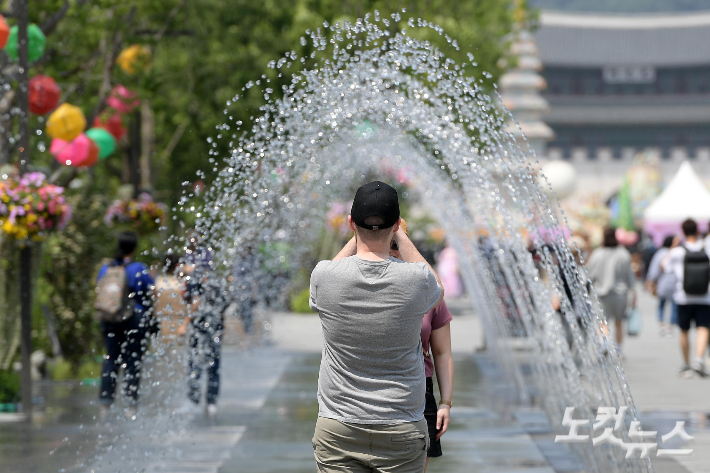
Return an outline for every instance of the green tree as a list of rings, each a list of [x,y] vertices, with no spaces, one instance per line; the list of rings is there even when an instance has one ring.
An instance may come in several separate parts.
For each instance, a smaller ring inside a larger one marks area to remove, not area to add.
[[[186,182],[196,182],[198,170],[205,171],[208,182],[212,174],[206,140],[224,120],[225,103],[249,81],[265,76],[274,83],[275,98],[290,78],[280,78],[266,64],[293,50],[300,56],[311,53],[311,45],[302,46],[300,40],[306,30],[322,27],[324,21],[353,20],[379,9],[382,18],[406,8],[402,23],[390,27],[399,31],[410,16],[440,24],[461,48],[459,52],[435,31],[417,32],[460,62],[471,51],[480,68],[470,71],[489,85],[501,74],[498,60],[507,50],[506,38],[513,26],[513,0],[296,0],[292,2],[233,0],[151,0],[131,1],[109,0],[33,0],[30,19],[47,33],[46,53],[30,68],[30,76],[42,73],[56,79],[63,91],[62,100],[81,107],[89,122],[104,110],[106,98],[113,86],[119,83],[138,93],[142,106],[124,119],[131,132],[119,144],[117,152],[88,171],[60,168],[48,151],[51,139],[44,134],[44,117],[32,117],[31,160],[33,167],[53,175],[58,183],[71,186],[66,192],[75,204],[75,218],[67,230],[46,240],[43,255],[39,304],[45,304],[56,317],[58,333],[67,356],[76,361],[96,342],[96,325],[92,317],[92,292],[98,263],[113,251],[112,231],[101,224],[101,216],[121,185],[130,183],[151,191],[156,198],[174,207]],[[17,125],[12,110],[17,104],[13,89],[0,91],[0,164],[15,162]],[[149,47],[152,53],[150,68],[130,76],[115,65],[119,52],[133,43]],[[245,91],[233,114],[248,125],[265,98],[255,88]],[[3,82],[12,86],[16,69],[0,54]],[[181,231],[175,220],[170,220],[172,232]]]

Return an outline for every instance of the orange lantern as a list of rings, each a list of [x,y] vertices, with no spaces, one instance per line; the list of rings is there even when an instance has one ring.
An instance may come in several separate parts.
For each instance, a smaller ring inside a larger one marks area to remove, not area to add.
[[[63,102],[50,116],[47,121],[46,131],[51,137],[60,139],[67,142],[75,139],[84,129],[86,125],[86,120],[82,111],[80,108]]]
[[[39,115],[45,115],[58,106],[61,95],[61,90],[54,79],[50,77],[42,75],[38,75],[31,78],[28,85],[29,103],[29,108],[30,112]]]
[[[10,28],[7,23],[4,17],[0,14],[0,49],[4,48],[7,43],[10,32]]]
[[[139,44],[134,44],[124,49],[116,59],[116,62],[123,71],[127,74],[132,75],[141,70],[147,69],[149,65],[151,57],[151,53],[149,49]]]

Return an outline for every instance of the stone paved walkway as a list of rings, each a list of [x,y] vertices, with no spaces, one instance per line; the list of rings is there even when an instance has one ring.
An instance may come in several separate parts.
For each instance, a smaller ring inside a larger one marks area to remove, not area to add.
[[[318,318],[313,315],[271,314],[273,345],[246,350],[226,349],[223,358],[223,379],[219,414],[215,419],[185,408],[183,370],[168,367],[151,371],[150,390],[137,421],[124,421],[117,411],[117,421],[108,426],[97,421],[96,387],[67,383],[45,383],[38,386],[36,394],[44,398],[44,405],[32,424],[0,421],[0,473],[49,472],[243,473],[314,472],[314,463],[310,443],[317,411],[315,395],[321,343]],[[509,381],[502,379],[492,360],[476,350],[483,345],[480,323],[463,302],[452,302],[451,307],[455,315],[453,337],[456,368],[455,408],[451,429],[442,439],[445,456],[431,462],[429,473],[471,472],[496,473],[582,473],[582,465],[566,446],[554,443],[554,433],[540,409],[515,405]],[[663,431],[677,420],[688,420],[696,455],[679,460],[654,461],[656,473],[701,473],[710,471],[710,437],[707,424],[707,380],[679,380],[674,375],[679,356],[675,339],[659,338],[653,322],[653,300],[643,295],[640,302],[647,319],[642,335],[625,343],[625,368],[644,428]]]
[[[659,333],[655,298],[639,288],[639,305],[643,318],[643,330],[638,337],[628,338],[624,344],[625,359],[623,365],[642,424],[646,430],[658,430],[659,434],[666,433],[672,429],[676,421],[686,421],[687,431],[694,436],[688,447],[694,449],[693,455],[688,457],[675,457],[677,462],[693,473],[710,473],[710,380],[697,377],[690,379],[681,379],[676,375],[682,361],[679,345],[677,328],[672,336],[663,336]],[[691,332],[691,341],[694,342],[694,332]]]

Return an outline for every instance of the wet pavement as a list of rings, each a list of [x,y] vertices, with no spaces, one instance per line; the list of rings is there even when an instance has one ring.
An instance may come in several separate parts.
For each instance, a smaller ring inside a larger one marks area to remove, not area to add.
[[[31,424],[0,421],[0,473],[48,472],[247,473],[315,472],[311,442],[317,411],[316,391],[320,352],[319,326],[314,315],[273,314],[274,344],[250,349],[226,348],[223,355],[221,392],[218,416],[209,417],[199,409],[189,408],[185,399],[184,360],[172,355],[147,359],[149,377],[144,382],[145,392],[137,420],[126,420],[118,405],[106,421],[101,419],[96,401],[98,387],[80,385],[76,382],[49,382],[37,384],[35,395],[43,401]],[[554,443],[554,432],[541,408],[520,405],[513,387],[485,352],[473,352],[483,344],[476,316],[459,309],[454,322],[467,336],[454,340],[456,375],[452,424],[442,441],[444,456],[431,461],[428,472],[537,473],[582,473],[583,465],[567,445]],[[677,420],[688,420],[688,432],[702,440],[708,434],[707,417],[694,410],[682,412],[644,408],[639,404],[643,429],[665,431]],[[702,455],[679,461],[653,459],[656,473],[699,473],[708,471],[710,464],[700,461]],[[627,357],[637,357],[630,344]],[[630,362],[630,378],[636,375]]]
[[[276,348],[263,348],[250,351],[229,351],[224,354],[225,375],[223,380],[219,416],[210,418],[200,411],[185,410],[178,396],[166,396],[166,390],[155,389],[143,403],[152,407],[143,409],[135,421],[126,421],[117,411],[108,426],[100,421],[95,400],[97,388],[70,383],[44,383],[37,388],[45,398],[45,407],[32,424],[8,423],[0,425],[0,472],[133,472],[254,472],[314,472],[314,462],[310,441],[317,413],[315,394],[320,357],[319,353],[285,352]],[[492,387],[483,372],[495,369],[484,355],[473,356],[462,354],[456,356],[455,412],[450,430],[442,439],[445,456],[432,461],[429,472],[477,471],[486,472],[555,472],[543,452],[518,418],[521,414],[514,411],[499,414],[491,409],[501,399],[491,399]],[[574,468],[559,471],[579,471],[579,465],[570,451],[561,453]],[[544,419],[540,411],[533,410],[526,413],[528,421],[533,416]],[[156,369],[152,373],[154,384],[159,373]]]
[[[146,392],[135,420],[126,419],[119,399],[107,419],[102,419],[97,402],[98,387],[81,386],[76,382],[46,382],[37,385],[35,394],[43,400],[29,424],[24,422],[0,422],[0,473],[87,472],[216,472],[242,437],[246,427],[262,408],[267,397],[290,361],[290,356],[277,350],[259,349],[244,351],[229,349],[222,354],[225,372],[222,380],[220,410],[216,417],[209,417],[199,408],[192,407],[186,400],[185,378],[181,360],[171,363],[160,363],[154,358],[146,360],[149,379],[143,381]]]

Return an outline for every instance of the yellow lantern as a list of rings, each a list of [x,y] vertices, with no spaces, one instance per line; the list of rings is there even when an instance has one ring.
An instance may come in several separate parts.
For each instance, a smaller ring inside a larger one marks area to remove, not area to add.
[[[82,111],[79,107],[63,103],[49,116],[46,127],[46,131],[51,137],[60,139],[68,142],[73,140],[80,135],[86,126],[86,120]]]
[[[138,71],[147,69],[151,58],[151,53],[149,49],[139,44],[134,44],[124,49],[116,59],[116,62],[125,73],[132,75]]]

